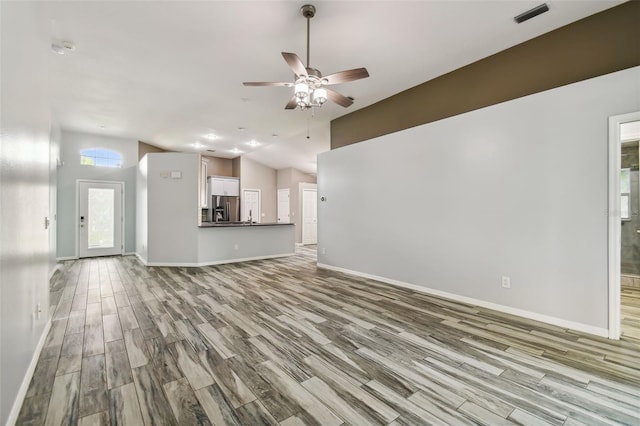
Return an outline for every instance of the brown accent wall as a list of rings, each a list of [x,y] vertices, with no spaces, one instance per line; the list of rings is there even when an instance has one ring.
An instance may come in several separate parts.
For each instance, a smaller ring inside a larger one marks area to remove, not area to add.
[[[277,221],[276,200],[277,178],[277,171],[274,169],[260,163],[241,156],[240,159],[241,168],[240,181],[241,191],[245,189],[259,189],[261,192],[261,214],[262,212],[261,222],[266,223],[274,223]],[[242,203],[242,191],[240,195]]]
[[[337,148],[510,100],[591,78],[640,65],[640,1],[631,1],[560,28],[441,76],[364,108],[331,121],[331,149]]]
[[[233,159],[232,160],[232,177],[236,177],[240,178],[241,174],[241,158],[240,156]]]
[[[138,144],[138,151],[139,159],[137,160],[141,160],[147,153],[151,153],[168,152],[168,151],[162,148],[139,141]]]
[[[207,172],[208,176],[226,176],[233,177],[233,160],[224,158],[202,155],[202,159],[207,162]]]

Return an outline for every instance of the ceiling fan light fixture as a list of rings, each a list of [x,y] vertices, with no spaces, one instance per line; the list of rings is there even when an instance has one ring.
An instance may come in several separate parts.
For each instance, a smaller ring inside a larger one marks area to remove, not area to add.
[[[309,107],[309,99],[307,95],[306,97],[300,98],[298,100],[297,104],[301,109],[305,109]]]
[[[315,104],[322,105],[326,102],[327,98],[327,93],[326,89],[322,88],[318,88],[313,91],[312,100],[314,105]]]
[[[296,83],[294,91],[295,96],[299,99],[302,99],[308,97],[309,93],[309,88],[306,82],[302,81],[297,83]]]
[[[294,94],[285,106],[285,110],[292,110],[298,107],[303,110],[322,107],[328,99],[344,108],[353,104],[353,99],[345,96],[333,90],[326,89],[322,86],[348,82],[370,77],[365,67],[337,72],[324,77],[319,70],[311,67],[309,59],[310,43],[310,19],[315,16],[316,10],[314,6],[307,4],[300,9],[303,16],[307,21],[307,45],[306,66],[295,53],[281,52],[284,59],[295,76],[295,83],[279,82],[244,82],[244,86],[294,87]]]

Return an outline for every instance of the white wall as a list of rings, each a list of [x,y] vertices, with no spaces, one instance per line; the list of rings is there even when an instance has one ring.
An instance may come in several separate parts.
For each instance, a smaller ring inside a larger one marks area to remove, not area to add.
[[[47,330],[49,298],[49,231],[44,228],[44,218],[49,216],[49,139],[52,128],[48,100],[46,70],[51,53],[46,50],[50,42],[48,29],[37,27],[34,2],[4,2],[0,2],[0,71],[1,85],[0,124],[1,132],[0,155],[0,424],[14,421],[18,411],[42,342]],[[36,303],[41,303],[42,311],[39,319],[34,316]]]
[[[148,209],[147,176],[148,162],[147,153],[140,161],[137,169],[136,192],[136,254],[145,262],[147,262],[148,252],[147,253],[148,241]]]
[[[320,154],[318,178],[319,196],[327,196],[327,202],[319,202],[319,263],[564,320],[585,330],[607,333],[607,170],[608,116],[640,110],[640,68],[631,69],[555,89]],[[511,289],[502,289],[500,281],[502,275],[511,277]]]
[[[197,258],[198,244],[197,240],[198,220],[198,190],[200,159],[198,154],[186,153],[151,153],[143,157],[142,166],[146,157],[146,217],[147,229],[137,231],[141,235],[146,232],[147,247],[138,253],[141,257],[146,250],[146,261],[153,263],[193,263]],[[178,180],[167,176],[172,172],[180,172],[181,176]],[[138,203],[144,203],[144,194],[140,194]],[[139,225],[143,227],[144,221],[140,217]],[[143,186],[142,178],[139,174],[139,184]]]
[[[253,259],[295,255],[295,246],[294,237],[295,229],[293,225],[253,225],[255,226],[199,228],[197,242],[198,254],[197,265],[209,265]]]
[[[49,218],[50,222],[49,233],[49,273],[51,277],[56,270],[57,264],[56,255],[57,249],[57,169],[60,158],[60,151],[61,131],[60,127],[57,123],[53,123],[50,134],[49,165]]]
[[[63,131],[61,137],[61,159],[63,163],[58,169],[58,179],[57,200],[58,206],[57,225],[57,254],[58,258],[76,257],[77,232],[76,219],[77,196],[76,181],[82,179],[114,181],[121,181],[125,183],[124,215],[125,225],[125,253],[134,253],[135,247],[136,170],[138,161],[138,141],[133,139],[125,139],[93,134]],[[104,148],[118,152],[123,155],[123,164],[121,168],[97,167],[80,164],[80,151],[87,148]]]

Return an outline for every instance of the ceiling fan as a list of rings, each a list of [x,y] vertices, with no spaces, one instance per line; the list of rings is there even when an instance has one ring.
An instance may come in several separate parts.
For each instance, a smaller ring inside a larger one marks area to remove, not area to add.
[[[322,106],[328,99],[343,107],[348,107],[353,103],[353,99],[325,87],[327,86],[357,80],[369,77],[366,68],[359,68],[337,72],[323,77],[320,71],[309,66],[310,24],[310,19],[314,17],[316,10],[313,5],[304,5],[301,9],[302,14],[307,20],[307,65],[306,67],[295,53],[282,52],[283,57],[295,75],[295,82],[244,82],[244,86],[271,86],[294,87],[294,95],[286,105],[284,109],[294,109],[298,107],[303,110]]]

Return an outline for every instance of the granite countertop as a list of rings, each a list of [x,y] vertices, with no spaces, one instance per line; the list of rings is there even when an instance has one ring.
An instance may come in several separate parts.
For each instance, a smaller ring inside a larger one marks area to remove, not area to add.
[[[292,223],[278,223],[274,222],[262,223],[255,223],[250,224],[247,222],[216,222],[218,223],[210,222],[201,222],[203,223],[198,227],[203,228],[207,228],[230,227],[245,227],[268,226],[276,226],[295,225]]]

